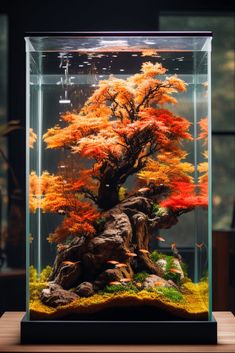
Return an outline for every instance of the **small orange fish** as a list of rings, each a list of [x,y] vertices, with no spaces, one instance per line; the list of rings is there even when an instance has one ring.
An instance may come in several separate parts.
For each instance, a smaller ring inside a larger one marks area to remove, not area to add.
[[[107,263],[110,264],[115,265],[119,263],[118,261],[112,260],[108,260]]]
[[[153,284],[156,286],[160,286],[164,283],[161,281],[157,281]]]
[[[148,187],[144,187],[139,189],[138,188],[138,192],[143,192],[148,191],[151,189]]]
[[[165,239],[164,238],[160,236],[156,236],[156,239],[162,242],[165,242]]]
[[[180,274],[182,273],[179,269],[173,268],[172,267],[169,271],[173,273]]]
[[[123,263],[118,263],[118,265],[117,263],[115,267],[117,268],[126,267],[127,267],[127,264]]]
[[[172,243],[171,244],[171,249],[175,249],[176,247],[176,243],[174,242]]]
[[[132,279],[130,278],[124,278],[120,279],[121,280],[119,281],[124,283],[132,281]]]
[[[75,262],[69,261],[63,261],[62,263],[65,265],[75,265],[81,262],[79,261]]]
[[[132,252],[126,252],[126,255],[130,257],[135,257],[138,255]]]
[[[202,249],[204,245],[203,241],[202,243],[197,244],[199,243],[197,243],[195,244],[197,248]]]
[[[141,288],[142,286],[141,282],[136,282],[136,286],[137,288]]]
[[[68,247],[67,246],[62,244],[58,244],[57,247],[57,248],[59,251],[64,250]]]
[[[150,253],[149,252],[148,250],[144,249],[139,249],[139,252],[146,254]]]
[[[121,283],[117,281],[113,281],[109,282],[109,285],[120,285]]]

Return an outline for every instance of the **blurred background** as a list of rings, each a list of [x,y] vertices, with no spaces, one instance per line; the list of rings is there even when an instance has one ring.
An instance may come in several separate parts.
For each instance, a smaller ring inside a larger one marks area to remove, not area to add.
[[[5,311],[25,309],[25,142],[25,59],[24,32],[77,31],[137,30],[141,31],[156,30],[168,31],[207,30],[213,31],[212,80],[213,187],[213,310],[229,310],[235,312],[235,119],[235,5],[225,1],[212,5],[203,0],[191,4],[187,1],[166,1],[162,3],[145,0],[141,7],[139,2],[113,2],[95,1],[83,2],[79,0],[23,1],[8,0],[0,2],[0,314]]]

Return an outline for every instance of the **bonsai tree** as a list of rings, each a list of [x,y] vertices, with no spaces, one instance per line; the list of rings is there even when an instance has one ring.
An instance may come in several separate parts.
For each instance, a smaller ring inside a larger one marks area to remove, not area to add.
[[[140,72],[124,80],[111,76],[106,80],[100,81],[98,86],[79,111],[67,112],[60,117],[62,123],[49,129],[43,137],[48,149],[62,149],[71,153],[58,167],[58,175],[52,175],[46,172],[35,182],[36,175],[32,173],[31,194],[32,208],[41,207],[44,212],[54,212],[63,215],[62,222],[49,237],[49,241],[58,243],[58,252],[50,279],[69,289],[85,280],[90,281],[99,287],[121,278],[132,278],[134,273],[142,270],[161,276],[163,271],[150,257],[149,243],[154,232],[162,228],[169,228],[176,223],[179,216],[192,210],[197,206],[207,207],[206,195],[197,191],[192,175],[195,166],[185,161],[187,154],[182,145],[193,140],[189,131],[190,123],[187,119],[177,115],[171,111],[163,108],[164,103],[176,104],[178,100],[172,95],[186,91],[186,83],[176,76],[171,76],[161,80],[161,75],[166,73],[166,69],[159,63],[144,62]],[[38,192],[44,197],[36,198]]]

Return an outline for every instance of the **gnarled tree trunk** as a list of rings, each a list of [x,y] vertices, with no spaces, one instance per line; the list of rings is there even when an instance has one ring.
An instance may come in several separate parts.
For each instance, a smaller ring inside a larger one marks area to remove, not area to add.
[[[74,239],[71,244],[57,254],[50,279],[56,283],[67,289],[78,286],[81,282],[88,281],[92,283],[99,288],[104,287],[107,283],[124,278],[132,278],[134,273],[143,271],[160,276],[164,275],[161,267],[151,260],[149,252],[149,245],[153,230],[156,228],[168,228],[177,222],[177,217],[173,214],[166,214],[161,217],[154,217],[153,211],[153,205],[155,201],[149,197],[143,196],[137,194],[129,197],[109,210],[103,213],[105,220],[103,229],[94,236],[90,238],[83,237]],[[120,267],[113,265],[108,261],[116,261],[124,265]],[[130,256],[128,253],[136,253],[135,257]]]

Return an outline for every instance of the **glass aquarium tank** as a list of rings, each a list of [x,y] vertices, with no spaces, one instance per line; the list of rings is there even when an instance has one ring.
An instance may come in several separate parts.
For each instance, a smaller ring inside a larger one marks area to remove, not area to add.
[[[165,340],[171,331],[173,341],[187,342],[192,335],[196,341],[216,341],[216,324],[212,316],[211,291],[211,146],[210,72],[211,32],[206,32],[80,33],[68,34],[37,34],[26,36],[27,96],[27,287],[27,312],[23,324],[22,332],[30,327],[31,341],[43,329],[56,332],[56,340],[63,340],[58,333],[70,338],[75,324],[83,337],[89,323],[89,337],[102,336],[104,342],[117,338],[117,327],[125,342],[130,336],[130,325],[135,325],[135,342],[141,341],[142,331],[146,328],[148,342]],[[169,323],[177,328],[168,329]],[[156,339],[156,328],[160,334]]]

